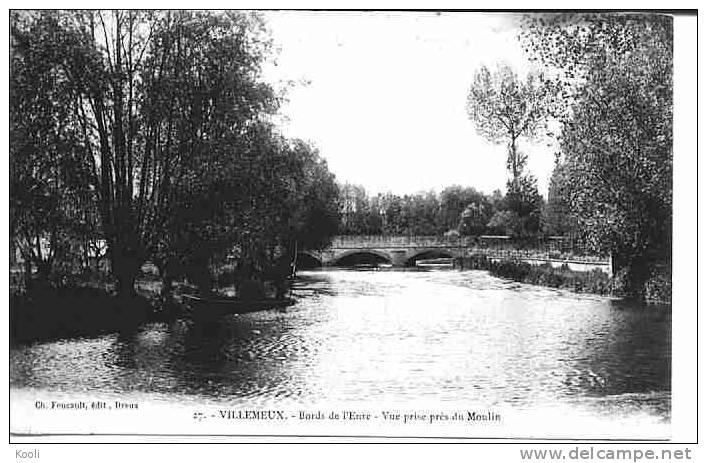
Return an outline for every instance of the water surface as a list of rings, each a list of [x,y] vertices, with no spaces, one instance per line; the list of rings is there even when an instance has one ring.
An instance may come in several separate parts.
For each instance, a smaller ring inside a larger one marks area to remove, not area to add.
[[[216,326],[199,328],[182,319],[169,324],[148,324],[131,333],[39,343],[11,348],[11,384],[14,390],[30,389],[74,393],[137,393],[160,400],[261,404],[289,401],[304,404],[327,402],[412,403],[469,403],[503,407],[538,409],[547,406],[580,404],[598,414],[642,413],[667,422],[670,411],[670,310],[636,307],[622,301],[509,282],[480,271],[441,271],[419,272],[330,270],[303,272],[291,292],[297,303],[288,309],[229,316]]]

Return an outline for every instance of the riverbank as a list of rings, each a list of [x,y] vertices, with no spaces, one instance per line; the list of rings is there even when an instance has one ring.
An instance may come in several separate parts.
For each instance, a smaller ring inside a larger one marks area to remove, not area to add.
[[[535,265],[519,260],[495,260],[489,259],[484,256],[473,256],[460,259],[461,267],[469,269],[488,270],[492,275],[524,283],[574,291],[580,293],[589,293],[601,295],[622,297],[626,296],[624,289],[625,273],[620,272],[612,276],[600,270],[582,271],[571,270],[566,264],[559,267],[554,267],[548,263],[539,265]],[[672,283],[668,267],[653,270],[645,286],[645,303],[669,304],[671,300],[671,291]]]
[[[161,283],[157,277],[149,272],[141,272],[135,283],[136,294],[133,298],[121,299],[116,295],[113,278],[108,273],[92,271],[68,278],[61,283],[35,282],[32,288],[28,290],[19,286],[11,287],[9,310],[10,322],[10,339],[12,343],[27,343],[65,338],[73,338],[99,335],[111,332],[120,332],[133,330],[142,323],[157,321],[170,321],[176,314],[176,306],[163,304],[160,297]]]
[[[9,308],[10,316],[10,341],[17,343],[25,343],[71,337],[93,336],[110,332],[118,332],[132,329],[145,322],[160,319],[160,311],[151,299],[141,295],[128,299],[121,299],[100,288],[73,286],[54,288],[50,287],[36,288],[27,293],[11,295]]]
[[[29,343],[67,338],[90,337],[109,333],[134,331],[139,325],[148,322],[172,322],[185,311],[181,295],[194,293],[197,289],[184,281],[173,282],[171,300],[165,301],[162,292],[162,281],[155,271],[143,269],[134,283],[136,295],[131,298],[121,298],[117,296],[113,279],[108,273],[88,272],[59,283],[35,282],[30,290],[16,286],[11,291],[9,310],[11,343]],[[232,284],[220,288],[217,294],[233,298],[240,294]],[[277,289],[266,285],[267,295],[273,297]]]

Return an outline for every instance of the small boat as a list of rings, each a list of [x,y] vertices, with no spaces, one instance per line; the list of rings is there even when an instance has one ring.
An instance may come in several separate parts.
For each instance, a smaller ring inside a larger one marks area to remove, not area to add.
[[[182,299],[188,309],[186,315],[196,319],[211,319],[227,315],[248,313],[252,312],[286,307],[294,304],[295,300],[290,298],[274,299],[249,300],[249,301],[226,297],[213,297],[207,298],[199,296],[184,294]]]
[[[454,264],[454,258],[436,258],[434,259],[421,259],[416,261],[415,264],[417,267],[428,268],[453,268]]]

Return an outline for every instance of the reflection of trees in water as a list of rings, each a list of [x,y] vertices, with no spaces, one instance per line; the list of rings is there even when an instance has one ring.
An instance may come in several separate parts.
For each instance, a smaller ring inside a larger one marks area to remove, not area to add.
[[[634,305],[626,301],[610,301],[611,316],[604,318],[601,325],[590,326],[588,331],[581,338],[576,354],[564,379],[564,383],[570,391],[590,395],[604,396],[608,395],[665,391],[671,389],[671,343],[670,336],[671,328],[670,311],[662,308],[648,308],[640,304]]]
[[[140,330],[120,332],[105,360],[107,366],[118,373],[114,376],[119,389],[171,392],[199,390],[203,388],[202,379],[216,374],[222,369],[221,365],[228,360],[223,351],[223,345],[229,341],[228,329],[221,324],[213,324],[189,325],[180,319],[170,324],[156,324]]]
[[[194,324],[188,327],[182,338],[183,346],[181,361],[176,363],[176,365],[182,365],[185,369],[195,371],[212,370],[216,371],[220,365],[224,363],[227,359],[225,353],[222,348],[229,340],[229,335],[227,327],[221,321],[217,321]]]
[[[183,325],[183,329],[173,332],[172,336],[178,348],[171,351],[170,372],[186,392],[204,392],[210,395],[222,395],[239,391],[239,378],[243,376],[244,360],[248,360],[247,345],[254,332],[249,323],[235,322],[226,317],[212,321],[199,323],[188,322]]]
[[[310,273],[304,274],[299,272],[297,276],[293,281],[291,286],[293,295],[297,297],[310,296],[335,296],[339,293],[336,286],[332,284],[330,277],[327,277],[325,273]]]
[[[106,360],[107,366],[116,371],[115,378],[119,389],[128,390],[167,391],[173,390],[174,382],[170,376],[164,373],[170,370],[170,357],[169,352],[174,348],[171,344],[169,333],[169,327],[163,324],[155,324],[143,328],[120,332]]]
[[[475,401],[492,405],[531,406],[555,402],[589,404],[601,412],[624,411],[664,415],[660,406],[669,407],[669,312],[628,306],[625,300],[612,305],[607,299],[521,285],[517,290],[481,272],[441,273],[332,272],[303,272],[294,283],[303,285],[302,292],[293,292],[300,303],[281,312],[276,310],[223,317],[214,325],[197,325],[184,321],[148,324],[131,333],[27,347],[32,355],[16,351],[10,360],[24,363],[26,371],[11,370],[14,384],[42,387],[61,385],[69,390],[147,391],[179,401],[192,395],[197,401],[219,397],[224,404],[249,399],[260,403],[294,396],[304,402],[319,397],[372,400],[394,394],[402,398],[436,397],[447,401],[465,394]],[[318,290],[340,292],[338,298],[317,297]]]
[[[37,370],[34,366],[46,364],[43,361],[43,350],[22,347],[20,346],[11,346],[10,355],[10,386],[35,385],[42,382],[37,379]]]
[[[114,366],[129,370],[133,370],[137,369],[138,363],[136,359],[138,352],[136,338],[136,331],[121,331],[116,339],[113,351],[114,356],[111,360]]]
[[[307,340],[291,334],[290,329],[278,316],[262,320],[235,316],[223,318],[212,323],[183,325],[182,329],[173,331],[170,335],[177,348],[170,351],[169,374],[184,392],[206,394],[210,396],[248,396],[272,390],[281,390],[288,395],[296,394],[304,388],[297,384],[302,382],[292,370],[290,353],[307,350]]]

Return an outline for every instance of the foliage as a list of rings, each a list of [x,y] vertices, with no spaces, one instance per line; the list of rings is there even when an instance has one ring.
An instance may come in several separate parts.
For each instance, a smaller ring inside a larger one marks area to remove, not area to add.
[[[157,263],[169,289],[171,278],[183,274],[204,290],[210,289],[210,265],[231,255],[262,278],[278,254],[289,253],[294,241],[309,247],[322,247],[337,228],[337,190],[334,179],[315,149],[300,141],[285,140],[267,121],[279,105],[271,87],[261,80],[261,65],[271,49],[260,16],[245,12],[177,11],[43,11],[13,14],[13,89],[11,111],[13,138],[10,161],[13,166],[13,233],[32,222],[35,235],[50,233],[48,225],[65,223],[45,213],[49,208],[59,214],[77,210],[85,217],[86,233],[93,241],[105,239],[120,295],[134,295],[134,276],[147,258]],[[69,206],[58,202],[67,195],[70,184],[82,202]],[[37,170],[49,172],[40,186],[30,183]],[[76,237],[76,229],[66,233]]]
[[[506,210],[514,213],[518,218],[518,225],[506,234],[513,236],[518,237],[525,237],[537,234],[540,230],[540,217],[544,201],[537,188],[537,180],[531,175],[525,174],[520,176],[513,182],[508,182],[507,187],[507,193],[504,201]]]
[[[77,243],[87,239],[93,233],[97,220],[92,204],[93,194],[89,186],[90,170],[85,158],[85,147],[79,127],[72,123],[71,106],[71,82],[65,74],[52,67],[49,49],[53,46],[51,38],[35,25],[21,30],[14,27],[11,60],[10,90],[12,95],[10,103],[10,236],[28,264],[36,266],[40,279],[46,279],[56,272],[58,263],[77,259]],[[21,13],[13,13],[14,25]]]
[[[490,270],[492,274],[506,278],[510,278],[520,282],[571,290],[578,292],[586,292],[605,295],[611,294],[612,284],[610,276],[599,270],[595,270],[587,272],[572,271],[565,265],[556,269],[549,264],[541,265],[533,265],[523,262],[504,261],[499,263],[492,263]]]
[[[457,185],[453,185],[444,189],[440,194],[440,200],[439,223],[442,228],[446,230],[450,230],[459,229],[460,233],[465,235],[482,234],[486,224],[490,218],[493,212],[493,208],[492,201],[485,195],[472,187],[464,187]]]
[[[339,198],[339,188],[334,176],[328,169],[326,161],[320,157],[317,150],[311,146],[301,141],[295,141],[295,152],[302,160],[302,175],[298,177],[300,194],[291,206],[291,210],[297,211],[297,218],[292,231],[295,240],[303,247],[309,249],[321,249],[328,245],[330,238],[338,232],[339,216],[338,202]]]
[[[488,270],[492,275],[513,280],[518,282],[574,291],[606,295],[615,294],[615,279],[599,269],[588,271],[572,271],[566,264],[556,268],[549,264],[535,265],[519,260],[493,260],[478,255],[464,258],[463,263],[464,268],[483,270]]]
[[[517,144],[520,138],[532,140],[543,134],[547,127],[547,121],[552,109],[552,97],[555,91],[552,81],[546,80],[542,74],[529,73],[525,80],[520,80],[513,69],[505,64],[501,64],[493,72],[483,65],[475,74],[473,83],[470,88],[467,100],[467,112],[478,133],[492,143],[507,143],[508,147],[507,167],[513,181],[520,177],[527,162],[527,156],[519,150]]]
[[[499,190],[490,197],[472,188],[455,185],[446,188],[438,194],[430,192],[399,196],[391,193],[384,193],[369,197],[362,186],[346,184],[340,187],[341,195],[341,221],[338,232],[345,235],[441,235],[454,231],[465,235],[482,234],[487,231],[486,225],[499,205],[504,204]]]
[[[535,179],[524,172],[527,162],[527,156],[518,147],[519,139],[533,140],[546,134],[548,119],[554,110],[555,85],[541,74],[529,73],[525,80],[519,79],[514,70],[508,65],[499,65],[492,73],[485,65],[476,72],[467,100],[467,111],[479,134],[494,143],[507,143],[508,149],[507,168],[510,174],[503,212],[497,212],[488,223],[488,227],[515,236],[525,236],[537,233],[539,229],[542,199],[538,193]]]
[[[520,217],[516,212],[508,210],[503,210],[495,213],[487,225],[489,229],[491,229],[502,235],[515,236],[522,228],[522,221]]]
[[[156,248],[156,239],[161,235],[174,185],[180,184],[195,159],[206,167],[201,172],[206,174],[226,147],[214,145],[227,134],[236,134],[265,107],[270,95],[255,79],[263,54],[251,44],[256,22],[247,15],[186,12],[118,11],[108,14],[98,11],[42,12],[14,17],[13,30],[17,53],[37,63],[42,60],[46,69],[35,69],[34,77],[49,82],[54,94],[63,96],[48,114],[72,128],[73,138],[63,137],[63,142],[80,153],[82,163],[89,166],[88,184],[93,192],[120,293],[127,296],[134,293],[133,281],[138,268]]]
[[[669,17],[657,15],[557,15],[528,21],[524,38],[531,52],[546,65],[556,68],[568,103],[560,141],[564,160],[564,195],[588,242],[597,252],[612,252],[618,268],[628,268],[631,292],[642,293],[651,266],[658,262],[669,260],[672,224],[672,22]]]
[[[561,162],[558,156],[550,179],[548,191],[548,198],[547,203],[542,210],[542,216],[541,220],[543,234],[550,236],[563,236],[575,235],[578,231],[577,221],[573,215],[568,200],[568,170],[566,164]]]
[[[341,223],[338,230],[343,234],[348,234],[352,235],[361,234],[377,234],[375,233],[370,233],[371,229],[380,231],[382,225],[380,217],[382,212],[379,201],[375,201],[375,207],[371,208],[365,189],[359,185],[345,184],[340,186],[340,205]]]

